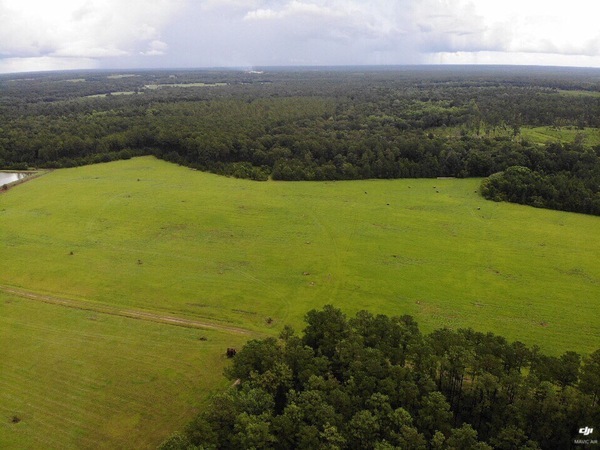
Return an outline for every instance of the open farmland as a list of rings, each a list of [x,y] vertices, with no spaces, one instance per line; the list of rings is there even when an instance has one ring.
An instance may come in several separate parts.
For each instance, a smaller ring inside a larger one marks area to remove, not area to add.
[[[221,372],[225,347],[238,345],[251,336],[276,335],[285,323],[299,327],[306,311],[330,302],[351,314],[365,308],[375,313],[412,314],[426,331],[444,326],[471,327],[538,345],[551,355],[572,349],[586,354],[600,346],[600,326],[591,319],[600,315],[600,218],[485,201],[477,193],[480,180],[435,179],[328,182],[257,182],[219,177],[145,157],[126,161],[54,171],[0,195],[1,266],[0,271],[0,347],[2,367],[0,446],[121,447],[132,441],[152,447],[193,417],[195,402],[223,383]],[[114,313],[125,310],[172,316],[251,332],[247,335],[224,330],[179,327]],[[16,289],[72,302],[75,308],[12,294]],[[17,424],[9,423],[15,414],[23,419]]]
[[[207,329],[194,329],[167,325],[41,303],[0,292],[0,449],[43,448],[126,448],[135,442],[135,448],[153,448],[174,430],[180,428],[198,412],[198,408],[211,392],[225,386],[221,373],[225,360],[222,349],[229,345],[240,345],[245,338],[240,335]]]
[[[557,143],[566,144],[578,142],[585,145],[592,146],[600,145],[600,128],[579,128],[575,126],[562,127],[548,126],[543,126],[537,127],[527,126],[519,128],[520,136],[523,140],[529,141],[537,145],[542,145],[552,143]],[[505,127],[498,127],[485,130],[485,135],[492,138],[503,138],[507,139],[512,137],[513,131]],[[436,134],[446,138],[459,139],[461,135],[461,130],[458,126],[453,128],[444,128],[436,129]]]
[[[581,142],[591,146],[596,146],[600,145],[600,129],[594,128],[588,128],[580,129],[576,127],[524,127],[521,131],[523,137],[537,143],[544,144],[548,142],[559,142],[561,143],[581,141]]]

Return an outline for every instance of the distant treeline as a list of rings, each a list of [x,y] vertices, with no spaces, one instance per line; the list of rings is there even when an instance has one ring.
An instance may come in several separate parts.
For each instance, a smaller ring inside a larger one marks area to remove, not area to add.
[[[100,72],[39,75],[22,79],[0,78],[0,166],[4,168],[45,167],[67,167],[149,154],[180,164],[225,175],[260,180],[325,180],[420,177],[485,177],[502,171],[485,190],[487,197],[571,211],[600,214],[600,147],[587,146],[583,135],[571,143],[542,145],[524,140],[520,135],[521,126],[600,127],[600,72],[494,68],[470,69],[453,67],[367,71],[284,71],[249,74],[241,72],[141,72],[122,78]],[[519,187],[500,182],[512,165],[530,169],[532,177],[521,177]],[[207,86],[171,87],[200,82],[219,85]],[[553,188],[542,189],[539,181]],[[109,94],[102,98],[87,96]]]
[[[182,432],[163,442],[162,449],[326,449],[481,450],[491,449],[522,450],[575,448],[576,440],[596,439],[598,432],[585,436],[578,430],[600,422],[600,349],[583,359],[579,354],[569,351],[557,357],[544,355],[537,346],[529,347],[520,342],[509,342],[501,336],[464,329],[440,329],[424,336],[411,316],[390,317],[362,311],[349,319],[338,309],[326,305],[322,310],[312,310],[306,316],[306,327],[301,337],[287,326],[278,339],[252,340],[236,355],[226,373],[235,386],[215,397],[205,411]]]

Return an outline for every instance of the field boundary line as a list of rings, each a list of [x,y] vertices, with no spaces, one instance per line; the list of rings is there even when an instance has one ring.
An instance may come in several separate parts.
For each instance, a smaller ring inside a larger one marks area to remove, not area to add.
[[[183,318],[171,315],[160,314],[141,310],[129,309],[120,309],[98,304],[91,304],[85,301],[69,299],[52,295],[41,294],[23,289],[0,285],[0,291],[9,294],[23,298],[50,304],[81,310],[90,311],[103,314],[153,322],[158,323],[189,328],[210,329],[229,332],[237,334],[249,335],[256,334],[250,330],[242,328],[196,320]]]

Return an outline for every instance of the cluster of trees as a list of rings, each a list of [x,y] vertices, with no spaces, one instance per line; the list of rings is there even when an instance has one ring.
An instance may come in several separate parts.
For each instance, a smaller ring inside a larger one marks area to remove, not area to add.
[[[481,186],[481,193],[485,198],[496,201],[506,201],[546,208],[597,215],[600,215],[600,148],[586,148],[577,143],[569,144],[554,143],[546,145],[544,149],[534,149],[526,152],[525,164],[508,167],[484,180]]]
[[[526,198],[528,204],[595,214],[600,182],[599,171],[600,147],[585,146],[581,143],[540,145],[524,141],[518,134],[523,125],[600,127],[600,96],[583,94],[600,90],[598,72],[521,68],[404,68],[392,70],[268,71],[261,75],[238,72],[140,72],[121,77],[100,72],[39,75],[9,79],[7,75],[0,77],[0,166],[5,168],[42,167],[67,167],[149,154],[180,164],[225,175],[262,180],[318,180],[413,177],[485,177],[517,165],[528,168],[550,183],[557,192],[535,189],[531,202],[528,195],[504,192],[500,182],[494,189],[496,199]],[[130,93],[99,98],[88,96],[113,92]],[[572,184],[583,197],[570,195]],[[578,91],[579,95],[564,95],[561,90]],[[194,86],[199,81],[212,86]],[[175,84],[193,87],[164,87]]]
[[[571,449],[581,427],[600,422],[600,349],[582,360],[579,354],[569,351],[558,357],[545,355],[535,346],[531,348],[520,342],[510,342],[497,335],[465,329],[456,330],[440,329],[424,336],[411,316],[390,317],[362,311],[349,319],[338,309],[327,305],[321,310],[312,310],[306,316],[306,327],[302,336],[297,336],[291,328],[285,328],[278,339],[251,340],[236,356],[226,373],[236,386],[214,398],[210,406],[182,432],[163,442],[162,449],[226,448],[269,449],[321,448],[336,449],[452,449],[456,450],[497,449]]]
[[[593,168],[596,173],[591,177],[579,177],[567,171],[549,174],[532,170],[522,166],[513,166],[501,172],[493,174],[481,183],[481,193],[485,198],[496,201],[506,201],[538,207],[590,214],[595,215],[600,215],[600,186],[598,182],[600,178],[600,167],[597,163]]]

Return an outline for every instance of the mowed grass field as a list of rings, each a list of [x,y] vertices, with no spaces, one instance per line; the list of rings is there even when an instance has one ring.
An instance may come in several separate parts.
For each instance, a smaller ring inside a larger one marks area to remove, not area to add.
[[[224,364],[223,347],[242,345],[242,337],[217,331],[192,329],[118,317],[46,304],[0,293],[0,449],[154,448],[175,430],[183,427],[197,412],[213,391],[223,389],[228,385],[221,375]]]
[[[563,127],[545,126],[536,127],[528,126],[524,126],[520,128],[520,138],[539,145],[543,145],[551,143],[571,144],[579,140],[582,145],[589,147],[600,145],[600,128],[593,128],[587,127],[580,129],[578,127],[570,126]],[[439,128],[435,130],[436,135],[447,138],[452,138],[459,139],[461,136],[461,127],[448,127],[446,128]],[[508,128],[496,128],[494,129],[485,131],[485,136],[492,138],[500,137],[513,139],[513,131]]]
[[[223,387],[224,350],[253,336],[276,335],[285,323],[300,328],[306,311],[332,302],[350,315],[363,308],[377,313],[414,315],[425,332],[440,327],[471,327],[538,345],[550,355],[573,349],[586,354],[600,346],[600,218],[486,201],[477,194],[480,180],[379,180],[340,182],[256,182],[219,177],[145,157],[99,165],[54,171],[0,195],[0,384],[0,447],[132,447],[153,447],[192,417],[196,408],[216,387]],[[214,330],[191,329],[103,314],[105,308],[137,310],[247,329],[250,335]],[[11,287],[77,301],[87,309],[75,309],[6,294]],[[23,415],[21,423],[11,424],[12,415]]]
[[[541,127],[525,127],[521,128],[521,133],[524,138],[537,143],[544,144],[554,142],[569,143],[573,143],[576,139],[581,138],[583,143],[588,146],[595,146],[600,145],[600,129],[596,128],[589,128],[579,129],[575,127],[552,127],[545,126]]]

